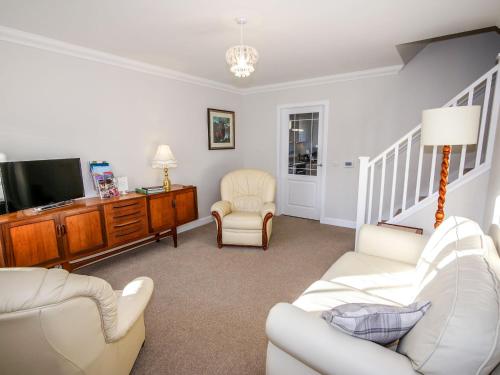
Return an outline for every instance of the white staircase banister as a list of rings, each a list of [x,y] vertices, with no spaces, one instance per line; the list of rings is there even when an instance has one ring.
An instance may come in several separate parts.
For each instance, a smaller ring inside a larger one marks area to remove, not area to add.
[[[424,148],[419,141],[421,130],[421,123],[404,135],[375,157],[371,159],[367,157],[359,157],[360,164],[356,226],[358,230],[365,223],[370,223],[376,220],[397,223],[437,198],[434,189],[436,164],[438,151],[437,146],[433,146],[430,162]],[[453,163],[456,178],[449,183],[449,187],[453,189],[480,175],[490,168],[497,125],[500,120],[500,53],[497,64],[446,103],[443,107],[462,105],[472,105],[476,103],[478,96],[482,102],[481,120],[478,135],[478,143],[476,149],[464,145],[460,146],[460,154],[459,161]],[[404,163],[404,178],[402,186],[402,197],[396,174],[401,172],[403,165],[399,166],[399,157],[406,148],[406,159]],[[416,160],[410,163],[411,151],[413,142],[418,142],[418,165]],[[386,181],[386,166],[392,160],[392,181]],[[414,170],[410,170],[410,165],[416,165],[416,181],[413,177]],[[377,186],[374,193],[375,172],[377,176]],[[415,191],[415,196],[407,195],[411,187],[411,194]],[[473,159],[469,157],[471,152],[475,152]],[[378,195],[374,203],[373,194]],[[372,207],[376,213],[372,217]],[[390,197],[388,203],[384,197]]]

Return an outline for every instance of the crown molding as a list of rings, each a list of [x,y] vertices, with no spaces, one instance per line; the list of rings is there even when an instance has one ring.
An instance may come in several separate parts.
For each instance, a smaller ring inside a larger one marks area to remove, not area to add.
[[[281,83],[242,88],[165,68],[93,49],[69,43],[8,27],[0,25],[0,41],[8,42],[61,54],[110,65],[130,70],[161,77],[241,95],[246,95],[270,92],[312,86],[323,85],[360,79],[378,77],[397,74],[402,69],[403,65],[397,65],[340,74],[318,77],[310,79],[282,82]]]
[[[234,93],[239,94],[241,90],[231,85],[218,82],[192,75],[187,74],[134,60],[73,44],[64,42],[50,38],[0,25],[0,41],[4,41],[40,49],[52,52],[79,58],[115,66],[126,69],[157,76],[197,85]]]
[[[283,90],[314,86],[323,85],[361,79],[379,77],[398,74],[404,66],[403,65],[396,65],[352,72],[318,77],[310,79],[299,80],[259,86],[243,89],[241,89],[241,93],[244,95],[263,93]]]

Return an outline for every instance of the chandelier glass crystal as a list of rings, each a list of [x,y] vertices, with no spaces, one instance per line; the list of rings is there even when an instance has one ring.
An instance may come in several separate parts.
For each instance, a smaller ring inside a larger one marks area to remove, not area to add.
[[[258,53],[256,49],[243,43],[243,27],[246,22],[246,18],[238,18],[237,22],[240,26],[240,44],[229,48],[226,52],[226,60],[230,67],[230,71],[237,77],[247,77],[255,71],[254,65],[257,63],[259,57]]]

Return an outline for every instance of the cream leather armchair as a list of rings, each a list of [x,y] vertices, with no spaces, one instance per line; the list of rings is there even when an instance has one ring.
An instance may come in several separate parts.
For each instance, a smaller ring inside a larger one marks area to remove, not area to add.
[[[275,200],[276,183],[275,178],[267,172],[253,169],[242,169],[231,172],[224,176],[221,182],[221,196],[222,200],[212,205],[211,212],[215,219],[217,226],[217,241],[219,249],[224,245],[257,246],[267,250],[272,231],[272,219],[275,212]]]
[[[153,281],[146,277],[137,278],[131,282],[121,291],[114,291],[108,283],[101,279],[94,277],[72,274],[60,269],[24,268],[0,268],[0,374],[129,374],[145,339],[144,310],[150,299],[153,289]]]

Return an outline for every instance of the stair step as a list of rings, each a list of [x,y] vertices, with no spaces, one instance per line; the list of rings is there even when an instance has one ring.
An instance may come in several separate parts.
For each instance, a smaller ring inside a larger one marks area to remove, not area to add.
[[[464,174],[465,174],[471,171],[473,168],[464,168]]]

